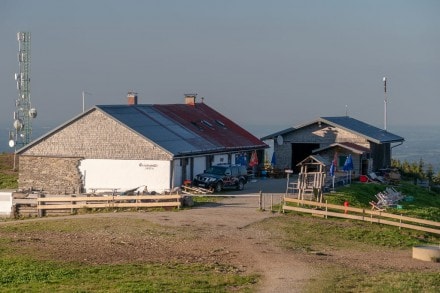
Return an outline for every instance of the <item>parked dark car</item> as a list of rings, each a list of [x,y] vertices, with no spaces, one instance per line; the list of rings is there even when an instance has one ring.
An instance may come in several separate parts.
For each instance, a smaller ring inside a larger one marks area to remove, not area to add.
[[[215,165],[204,171],[204,173],[196,175],[193,181],[193,185],[196,186],[215,190],[213,191],[219,192],[226,188],[234,188],[241,191],[248,180],[247,174],[247,170],[245,166],[235,165]]]

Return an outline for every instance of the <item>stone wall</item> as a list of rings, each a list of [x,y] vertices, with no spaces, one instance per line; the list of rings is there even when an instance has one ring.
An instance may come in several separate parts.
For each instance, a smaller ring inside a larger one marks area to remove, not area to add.
[[[164,160],[172,160],[172,155],[161,148],[155,145],[123,125],[112,119],[100,111],[95,109],[94,111],[69,124],[64,126],[45,138],[41,141],[25,150],[25,151],[19,155],[31,156],[62,157],[77,157],[99,159],[121,159]]]
[[[50,194],[67,194],[76,193],[80,191],[82,187],[81,175],[78,168],[80,160],[80,158],[60,158],[46,157],[20,156],[19,159],[20,164],[19,179],[19,189],[24,190],[28,190],[32,189],[37,190],[43,190],[43,192]]]

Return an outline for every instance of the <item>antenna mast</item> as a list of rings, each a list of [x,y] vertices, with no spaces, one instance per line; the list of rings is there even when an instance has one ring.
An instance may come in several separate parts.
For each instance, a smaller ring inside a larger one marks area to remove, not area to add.
[[[31,108],[30,95],[30,72],[31,50],[30,52],[31,44],[31,36],[30,32],[17,32],[17,38],[19,45],[18,59],[19,63],[19,72],[15,74],[15,79],[17,83],[18,96],[15,103],[16,109],[14,113],[14,120],[13,125],[16,133],[10,132],[9,137],[9,146],[13,147],[17,146],[21,147],[26,145],[31,141],[32,129],[31,118],[36,118],[37,112],[35,108]]]
[[[384,130],[387,131],[387,78],[385,77],[383,77],[384,89]]]

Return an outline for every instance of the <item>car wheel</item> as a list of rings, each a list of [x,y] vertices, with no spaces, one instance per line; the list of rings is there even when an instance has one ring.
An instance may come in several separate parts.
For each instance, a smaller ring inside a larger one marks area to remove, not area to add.
[[[221,183],[220,181],[216,183],[215,188],[215,192],[221,192],[223,188],[223,186],[222,181]]]
[[[237,184],[237,190],[243,190],[244,188],[244,181],[243,180],[239,180]]]

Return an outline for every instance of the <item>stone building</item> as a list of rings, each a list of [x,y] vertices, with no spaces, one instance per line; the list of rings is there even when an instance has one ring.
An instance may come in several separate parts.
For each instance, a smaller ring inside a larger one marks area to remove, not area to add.
[[[294,128],[292,127],[263,137],[262,140],[274,140],[274,151],[276,159],[276,167],[282,169],[286,168],[295,170],[298,173],[297,164],[312,154],[318,154],[329,162],[335,161],[337,169],[341,170],[348,155],[352,156],[354,168],[353,170],[355,175],[367,174],[372,171],[376,171],[381,168],[389,167],[391,163],[392,149],[404,142],[404,138],[373,126],[353,118],[346,116],[340,117],[321,117],[316,120]]]
[[[211,165],[222,163],[234,163],[237,157],[249,156],[254,150],[260,154],[269,146],[232,121],[202,102],[196,102],[196,95],[185,95],[185,104],[143,105],[137,103],[137,95],[129,93],[127,105],[106,105],[96,106],[60,126],[19,150],[19,189],[34,189],[43,190],[49,193],[68,193],[89,192],[95,190],[112,190],[123,191],[144,186],[150,191],[162,192],[181,185],[186,180],[190,180]]]

